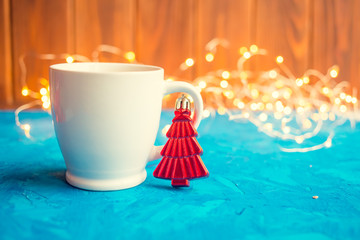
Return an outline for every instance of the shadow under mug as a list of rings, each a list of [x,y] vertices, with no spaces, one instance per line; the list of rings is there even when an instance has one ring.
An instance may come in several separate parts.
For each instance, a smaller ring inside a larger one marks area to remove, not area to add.
[[[203,103],[200,93],[189,83],[175,81],[171,82],[164,81],[164,70],[159,67],[144,65],[116,63],[65,63],[50,66],[50,94],[52,115],[57,139],[67,167],[66,179],[69,184],[82,189],[102,191],[126,189],[141,184],[146,178],[146,172],[145,167],[147,162],[160,158],[160,152],[163,146],[153,146],[159,126],[162,104],[162,99],[165,95],[176,92],[186,92],[194,99],[194,126],[197,128],[201,120]]]

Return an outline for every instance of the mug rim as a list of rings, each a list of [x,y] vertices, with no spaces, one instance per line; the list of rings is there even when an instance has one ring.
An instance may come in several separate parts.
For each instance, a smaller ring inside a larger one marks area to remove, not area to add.
[[[134,63],[125,63],[103,62],[77,62],[75,63],[62,63],[50,65],[50,69],[52,70],[68,72],[79,73],[103,74],[113,74],[134,73],[146,73],[152,72],[163,71],[163,68],[159,67],[158,66]],[[82,68],[78,68],[74,69],[74,66],[85,66],[94,67],[94,65],[100,66],[104,66],[123,67],[124,69],[125,70],[113,71],[105,70],[101,69],[96,71]]]

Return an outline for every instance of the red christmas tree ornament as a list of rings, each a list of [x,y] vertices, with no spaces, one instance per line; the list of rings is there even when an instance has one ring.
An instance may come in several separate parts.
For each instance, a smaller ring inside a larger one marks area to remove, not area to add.
[[[169,139],[160,153],[163,157],[159,164],[153,173],[153,176],[157,178],[167,179],[171,179],[171,183],[173,187],[189,187],[189,180],[196,178],[207,177],[209,174],[200,156],[204,152],[196,139],[198,134],[192,123],[190,106],[191,106],[190,100],[183,95],[177,99],[175,107],[175,116],[172,122],[173,122],[166,135]]]

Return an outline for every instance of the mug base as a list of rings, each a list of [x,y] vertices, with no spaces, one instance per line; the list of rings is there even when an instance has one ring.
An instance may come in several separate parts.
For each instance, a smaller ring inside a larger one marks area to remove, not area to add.
[[[78,188],[86,190],[97,191],[111,191],[127,189],[138,185],[145,181],[147,174],[145,170],[138,174],[124,178],[110,179],[90,179],[86,178],[78,177],[72,174],[67,169],[66,174],[66,181],[71,185]]]

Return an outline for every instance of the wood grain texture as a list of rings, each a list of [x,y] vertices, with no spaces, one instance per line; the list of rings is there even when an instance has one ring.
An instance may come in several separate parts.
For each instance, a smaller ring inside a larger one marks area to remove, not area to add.
[[[158,65],[165,69],[165,74],[174,74],[178,73],[178,66],[189,57],[195,57],[194,42],[195,34],[194,30],[195,0],[154,0],[150,1],[144,0],[139,0],[138,3],[136,34],[136,51],[139,61],[148,64]],[[193,71],[190,69],[178,76],[189,79],[193,79]]]
[[[349,81],[350,81],[351,85],[355,87],[357,92],[357,97],[360,97],[360,1],[353,0],[354,3],[352,11],[353,24],[352,27],[351,49],[350,56],[350,72],[351,72],[349,80],[344,79],[344,80]]]
[[[276,67],[275,59],[277,55],[281,55],[285,58],[284,62],[289,68],[295,76],[301,77],[302,75],[309,65],[310,33],[311,24],[310,17],[310,0],[293,0],[289,1],[285,0],[274,0],[272,1],[262,0],[257,1],[256,39],[255,43],[261,48],[267,49],[269,53],[269,57],[256,59],[256,66],[258,69],[265,70]]]
[[[360,11],[358,1],[346,0],[345,1],[339,0],[330,1],[324,0],[314,1],[314,22],[313,45],[313,68],[317,69],[325,74],[330,66],[337,64],[340,69],[338,80],[352,81],[352,74],[355,78],[360,76],[356,74],[356,71],[359,66],[359,57],[360,55],[358,46],[360,41],[359,24],[359,15]]]
[[[12,2],[12,17],[13,45],[13,56],[15,97],[18,104],[30,100],[20,95],[22,86],[21,79],[21,73],[19,63],[19,58],[26,53],[25,63],[27,68],[27,85],[32,89],[38,91],[41,87],[39,83],[39,77],[43,77],[48,78],[48,68],[50,64],[57,62],[64,62],[64,59],[54,61],[40,60],[36,54],[51,53],[55,54],[66,53],[72,53],[74,49],[73,33],[71,32],[73,21],[73,1],[69,0],[54,0],[50,1],[42,0],[21,0]]]
[[[0,0],[0,83],[0,107],[13,103],[19,104],[31,100],[20,95],[22,85],[20,81],[21,73],[19,65],[19,57],[26,53],[27,83],[34,91],[40,88],[39,77],[47,77],[49,64],[65,60],[51,61],[39,60],[35,55],[41,53],[77,53],[91,58],[91,53],[101,44],[113,45],[125,51],[134,51],[139,62],[162,66],[166,74],[177,75],[182,79],[188,81],[213,69],[235,69],[239,46],[248,46],[253,43],[269,51],[269,57],[264,58],[256,57],[250,61],[250,67],[265,70],[276,67],[275,58],[278,54],[284,56],[285,63],[296,77],[300,77],[307,68],[315,68],[325,73],[330,65],[337,64],[341,67],[338,80],[348,81],[354,86],[360,89],[360,1],[356,0],[228,0],[221,1],[209,0],[36,0]],[[218,48],[214,62],[209,64],[204,59],[206,52],[203,47],[213,38],[223,38],[228,40],[230,44],[229,49]],[[195,66],[184,72],[179,72],[178,67],[189,57],[193,57],[196,62]],[[125,61],[122,57],[104,53],[100,57],[100,61]]]
[[[11,28],[10,21],[11,23],[10,14],[10,0],[0,0],[0,106],[2,108],[11,106],[13,104],[12,73],[12,64],[11,57],[12,59],[11,50]]]
[[[99,45],[104,44],[115,46],[125,52],[134,50],[135,34],[135,21],[136,1],[132,0],[75,0],[75,31],[76,53],[86,56],[90,58],[92,53]],[[124,61],[124,58],[114,54],[104,53],[99,56],[100,61]]]
[[[235,69],[237,61],[239,57],[239,48],[243,46],[248,47],[254,40],[251,35],[251,25],[253,17],[252,13],[255,1],[247,0],[226,0],[222,1],[212,0],[206,0],[202,1],[198,1],[198,21],[196,34],[197,38],[196,45],[197,58],[196,73],[198,75],[202,75],[209,71],[216,69]],[[216,51],[214,61],[210,63],[206,62],[205,57],[207,52],[205,49],[205,45],[214,38],[225,39],[228,41],[229,45],[228,47],[219,46]]]
[[[140,62],[147,64],[155,65],[163,67],[165,71],[165,76],[170,75],[174,75],[185,81],[189,81],[194,79],[194,67],[190,68],[185,71],[180,71],[179,67],[188,57],[195,58],[195,8],[196,10],[195,0],[154,0],[150,1],[144,0],[139,0],[137,8],[136,43],[136,53]],[[172,109],[176,98],[178,94],[172,94],[164,98],[163,107]]]

